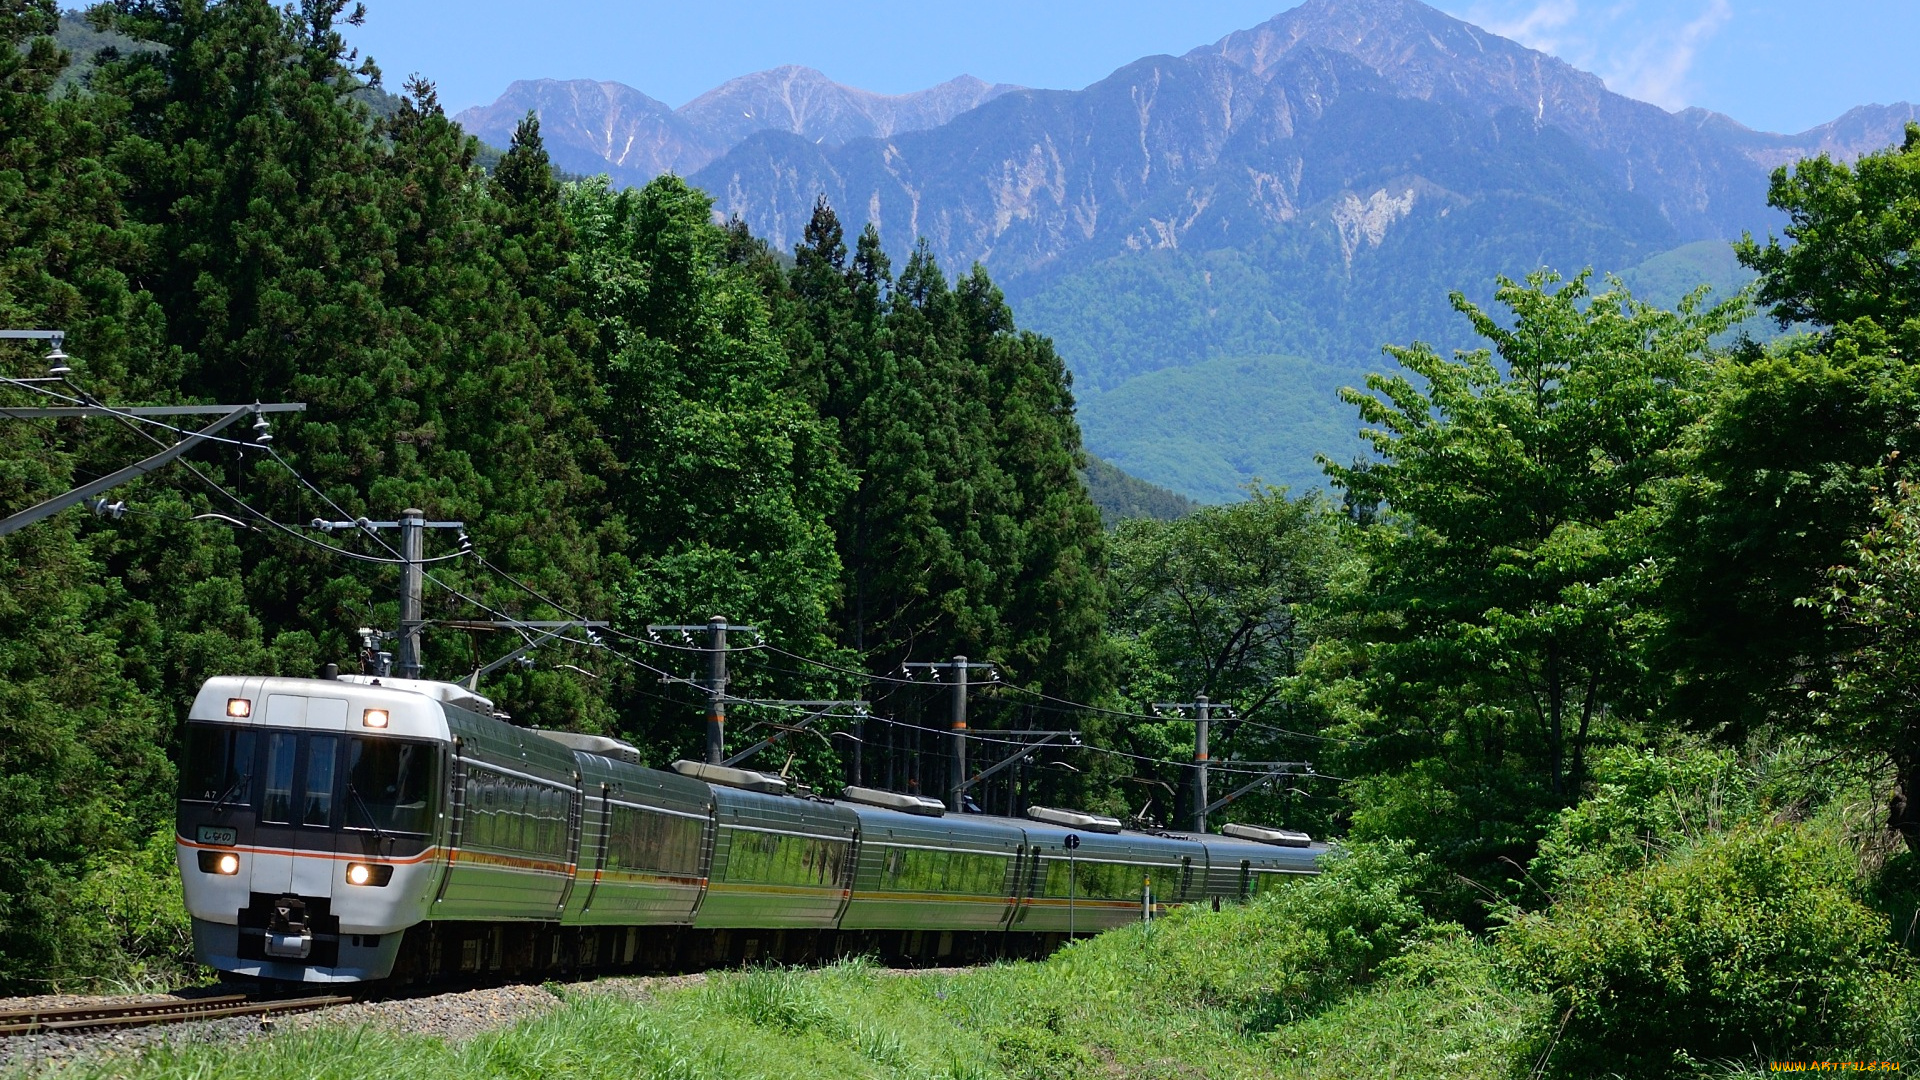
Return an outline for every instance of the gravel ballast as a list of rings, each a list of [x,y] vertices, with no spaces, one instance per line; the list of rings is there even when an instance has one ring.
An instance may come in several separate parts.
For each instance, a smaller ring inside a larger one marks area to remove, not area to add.
[[[0,1070],[24,1067],[31,1070],[87,1059],[122,1056],[164,1044],[181,1045],[240,1042],[294,1031],[367,1028],[392,1034],[431,1037],[453,1044],[543,1014],[561,1004],[561,999],[543,985],[511,985],[394,996],[269,1017],[234,1017],[141,1027],[51,1033],[0,1038]],[[226,985],[173,994],[95,996],[65,995],[0,999],[0,1010],[65,1008],[121,1002],[161,1002],[245,992],[250,988]],[[606,993],[643,1002],[657,993],[701,982],[705,974],[613,978],[568,985],[568,992]],[[315,993],[329,992],[330,988],[315,987]]]

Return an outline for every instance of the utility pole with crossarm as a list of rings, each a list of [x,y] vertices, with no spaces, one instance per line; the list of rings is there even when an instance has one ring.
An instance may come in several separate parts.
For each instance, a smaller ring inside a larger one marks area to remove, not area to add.
[[[903,664],[903,670],[910,671],[924,669],[933,672],[937,680],[939,671],[948,670],[953,672],[950,730],[950,782],[949,787],[951,808],[955,813],[964,811],[964,792],[966,776],[966,748],[968,671],[978,669],[993,672],[995,665],[989,662],[969,661],[963,654],[941,662],[916,662]]]
[[[1193,703],[1157,703],[1153,706],[1157,712],[1191,715],[1195,721],[1194,780],[1194,830],[1205,834],[1209,808],[1209,740],[1210,722],[1217,710],[1224,720],[1234,718],[1231,707],[1213,704],[1206,694],[1198,694]]]
[[[708,694],[706,756],[708,764],[721,765],[725,756],[724,734],[725,730],[728,676],[727,671],[727,634],[729,630],[757,633],[756,627],[730,624],[725,617],[715,615],[704,625],[648,625],[648,633],[657,635],[658,631],[672,631],[687,634],[705,630],[709,635],[709,675],[704,687]]]

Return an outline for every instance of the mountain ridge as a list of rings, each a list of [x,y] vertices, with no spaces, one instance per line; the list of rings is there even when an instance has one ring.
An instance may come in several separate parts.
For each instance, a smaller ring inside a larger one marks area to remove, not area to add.
[[[1413,0],[1313,0],[1180,55],[1145,56],[1078,90],[1007,88],[961,78],[920,93],[926,109],[834,84],[812,69],[783,68],[734,79],[672,113],[722,143],[763,122],[697,166],[691,153],[674,167],[713,197],[717,216],[737,216],[778,250],[792,247],[823,194],[851,233],[871,222],[896,256],[923,241],[950,273],[985,264],[1027,327],[1052,337],[1074,374],[1089,449],[1136,475],[1201,498],[1230,497],[1254,477],[1302,488],[1319,483],[1316,452],[1343,459],[1359,450],[1350,410],[1332,392],[1381,367],[1380,344],[1418,340],[1470,347],[1448,293],[1488,303],[1495,275],[1589,268],[1670,289],[1696,271],[1726,290],[1744,281],[1714,245],[1782,224],[1764,202],[1772,169],[1813,152],[1849,158],[1898,140],[1914,105],[1862,106],[1797,135],[1758,132],[1706,109],[1670,111],[1611,92],[1598,77]],[[1284,425],[1229,446],[1184,402],[1267,402],[1236,420]],[[553,146],[555,161],[575,172],[600,171]]]
[[[539,114],[550,155],[562,169],[587,176],[604,172],[619,186],[638,186],[663,173],[691,174],[758,131],[782,131],[832,146],[862,137],[881,137],[941,124],[985,101],[1020,88],[963,75],[926,89],[899,95],[884,95],[840,84],[812,68],[791,64],[732,79],[675,109],[623,83],[597,80],[517,79],[494,103],[462,110],[453,119],[485,142],[504,147],[528,112]]]

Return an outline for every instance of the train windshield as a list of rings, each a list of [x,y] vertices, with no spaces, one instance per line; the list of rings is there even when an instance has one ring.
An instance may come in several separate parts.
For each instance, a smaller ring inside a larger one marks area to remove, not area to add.
[[[345,827],[389,832],[426,833],[431,831],[431,805],[435,752],[433,745],[391,739],[356,737],[350,742],[348,772],[348,803],[345,816]]]
[[[195,723],[187,726],[185,756],[180,778],[180,798],[187,800],[245,805],[250,802],[251,775],[254,765],[255,734],[252,730],[225,725]]]

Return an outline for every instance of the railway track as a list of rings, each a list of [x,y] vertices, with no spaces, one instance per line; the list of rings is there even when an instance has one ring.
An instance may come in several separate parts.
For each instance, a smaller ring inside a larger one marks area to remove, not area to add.
[[[197,1020],[242,1016],[261,1016],[304,1011],[351,1002],[352,997],[332,995],[292,998],[258,998],[245,995],[228,995],[184,1000],[131,1003],[99,1004],[66,1008],[29,1009],[0,1011],[0,1037],[58,1032],[137,1027]]]

